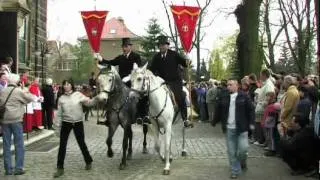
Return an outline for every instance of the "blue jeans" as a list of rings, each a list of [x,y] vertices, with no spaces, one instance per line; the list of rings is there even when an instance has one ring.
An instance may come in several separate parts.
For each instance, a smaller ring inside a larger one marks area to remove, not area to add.
[[[244,132],[240,134],[237,134],[236,129],[227,129],[227,148],[230,166],[231,166],[231,170],[232,174],[240,174],[241,172],[241,163],[243,163],[246,161],[247,157],[249,144],[248,141],[248,132]]]
[[[12,134],[14,138],[15,154],[15,171],[19,171],[23,170],[24,164],[24,157],[25,151],[24,147],[23,130],[22,123],[14,123],[12,124],[4,124],[2,125],[3,139],[3,147],[4,165],[5,171],[8,173],[13,173],[12,170],[13,170],[12,165],[11,154],[10,147],[11,149],[11,144]]]

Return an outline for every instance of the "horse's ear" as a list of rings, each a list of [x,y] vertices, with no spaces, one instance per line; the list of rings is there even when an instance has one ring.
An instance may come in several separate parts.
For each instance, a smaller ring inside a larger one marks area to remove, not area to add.
[[[143,72],[144,70],[145,72],[148,66],[148,62],[146,63],[145,64],[142,68]]]
[[[138,66],[135,62],[133,65],[133,70],[139,69],[138,68]]]

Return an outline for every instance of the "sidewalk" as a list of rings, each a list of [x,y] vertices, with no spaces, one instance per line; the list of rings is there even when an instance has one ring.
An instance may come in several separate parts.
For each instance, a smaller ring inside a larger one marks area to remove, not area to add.
[[[27,146],[34,143],[39,141],[50,137],[54,135],[54,131],[53,130],[41,129],[43,130],[35,131],[34,131],[28,134],[24,133],[24,145]],[[3,148],[2,143],[3,145],[3,140],[1,136],[0,141],[0,156],[4,155],[3,154]],[[14,149],[14,144],[12,139],[12,143],[11,150],[12,152]]]

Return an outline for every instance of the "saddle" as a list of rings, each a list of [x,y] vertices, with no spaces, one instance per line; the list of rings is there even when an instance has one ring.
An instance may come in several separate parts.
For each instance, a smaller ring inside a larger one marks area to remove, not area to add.
[[[175,98],[175,96],[173,92],[168,85],[163,86],[166,88],[164,88],[169,95],[171,99],[173,105],[175,109],[175,111],[178,106],[177,102]]]

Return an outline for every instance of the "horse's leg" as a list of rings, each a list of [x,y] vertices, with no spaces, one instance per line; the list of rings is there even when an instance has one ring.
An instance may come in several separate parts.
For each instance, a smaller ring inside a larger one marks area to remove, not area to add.
[[[108,151],[107,153],[109,158],[113,157],[114,154],[112,150],[112,138],[119,124],[118,123],[116,124],[112,124],[110,123],[108,134],[108,137],[106,143],[108,147]]]
[[[165,175],[169,175],[170,173],[170,162],[171,146],[171,131],[172,126],[171,122],[167,122],[166,128],[165,139],[165,167],[163,173]]]
[[[154,144],[155,142],[154,147],[155,151],[157,152],[160,158],[162,158],[160,150],[160,142],[159,135],[159,131],[157,126],[154,126],[155,130],[154,128]]]
[[[131,124],[130,127],[128,129],[128,136],[129,144],[128,151],[127,160],[131,160],[132,158],[132,140],[133,134]]]
[[[170,163],[173,161],[172,148],[171,150],[172,144],[172,142],[171,143],[170,141],[170,145],[169,152],[170,150],[170,155],[169,159]],[[171,136],[171,141],[172,141],[172,134]]]
[[[148,125],[147,124],[143,124],[143,131],[144,135],[143,146],[143,152],[144,154],[148,153],[148,150],[146,146],[147,146],[146,136],[147,136],[148,129]]]
[[[182,134],[183,138],[182,141],[183,139],[182,146],[182,151],[181,156],[185,157],[186,155],[187,157],[187,152],[185,148],[185,132],[186,128],[184,126],[182,129]]]
[[[123,170],[126,166],[126,158],[128,146],[128,139],[129,133],[129,129],[128,124],[124,129],[123,143],[122,145],[123,151],[122,149],[123,154],[121,163],[120,164],[120,170]]]

